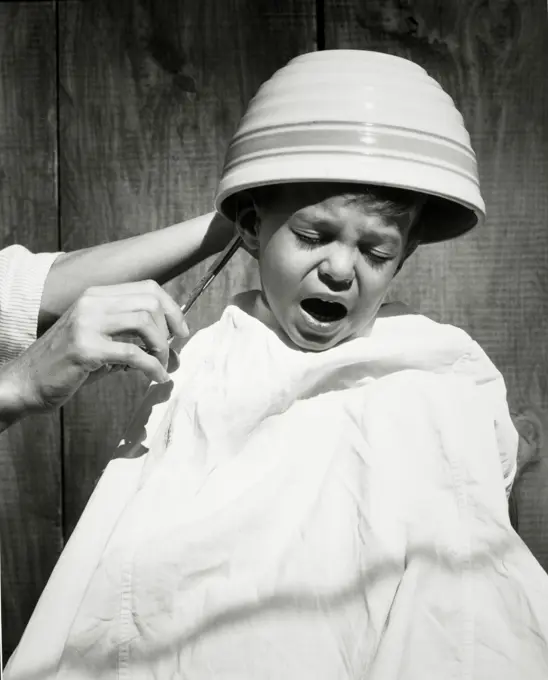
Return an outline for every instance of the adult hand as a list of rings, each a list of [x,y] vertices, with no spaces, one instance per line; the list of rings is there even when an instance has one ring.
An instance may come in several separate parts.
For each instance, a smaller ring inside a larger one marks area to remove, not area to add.
[[[12,385],[17,387],[21,407],[26,413],[44,411],[62,406],[86,381],[94,381],[117,366],[141,370],[151,381],[164,382],[170,379],[166,369],[169,353],[169,336],[188,337],[188,330],[181,310],[172,298],[154,281],[141,282],[89,288],[25,353],[5,367]],[[135,344],[134,340],[140,340],[147,351]]]

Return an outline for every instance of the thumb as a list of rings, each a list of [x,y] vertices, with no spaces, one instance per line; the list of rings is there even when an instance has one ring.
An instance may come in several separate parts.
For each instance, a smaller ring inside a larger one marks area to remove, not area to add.
[[[88,377],[83,384],[85,385],[89,385],[94,383],[110,374],[117,373],[123,371],[125,367],[123,364],[118,364],[114,365],[110,364],[104,364],[99,368],[89,373]]]

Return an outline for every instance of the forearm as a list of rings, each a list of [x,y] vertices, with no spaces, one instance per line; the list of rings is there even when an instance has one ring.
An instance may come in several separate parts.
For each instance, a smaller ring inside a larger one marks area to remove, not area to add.
[[[138,236],[61,255],[54,263],[46,280],[42,297],[38,324],[39,334],[47,330],[86,289],[93,286],[107,285],[152,279],[162,284],[177,276],[213,254],[223,249],[233,235],[232,225],[223,217],[213,212],[185,222]]]
[[[0,432],[2,432],[22,418],[29,414],[31,409],[27,405],[23,396],[22,384],[24,376],[20,373],[23,367],[19,358],[2,366],[0,370]]]

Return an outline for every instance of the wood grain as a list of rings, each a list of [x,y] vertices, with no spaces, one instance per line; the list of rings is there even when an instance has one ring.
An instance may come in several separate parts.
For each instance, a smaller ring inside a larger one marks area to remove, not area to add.
[[[9,2],[0,4],[0,231],[1,248],[17,242],[36,252],[57,250],[58,232],[58,210],[56,196],[56,95],[55,10],[53,2]],[[2,553],[2,600],[4,661],[11,654],[57,559],[62,547],[61,514],[61,467],[59,415],[36,417],[12,427],[0,436],[0,537]]]
[[[548,32],[547,9],[545,0],[325,0],[326,47],[371,49],[407,57],[424,66],[452,95],[463,114],[479,159],[482,188],[488,211],[487,225],[455,242],[422,248],[397,279],[390,297],[404,300],[432,317],[463,327],[477,339],[504,374],[517,424],[527,438],[521,455],[531,461],[515,488],[520,533],[544,567],[548,569],[548,449],[544,445],[548,415],[548,185],[548,91],[546,84]]]
[[[291,57],[316,47],[316,0],[231,0],[226,2],[179,0],[58,0],[60,90],[55,90],[55,2],[47,0],[38,2],[0,2],[0,231],[3,246],[17,241],[35,250],[56,250],[60,219],[62,248],[71,250],[156,229],[210,210],[225,149],[248,100],[262,81]],[[548,346],[546,342],[548,321],[548,96],[544,76],[547,60],[546,4],[539,0],[324,0],[325,26],[319,27],[328,47],[368,48],[410,57],[427,68],[454,97],[465,118],[479,158],[483,191],[489,211],[488,225],[454,243],[427,247],[404,269],[391,294],[435,318],[462,326],[481,343],[507,378],[510,400],[523,440],[520,455],[521,478],[515,490],[519,530],[543,565],[548,569]],[[0,492],[5,656],[11,652],[62,547],[62,537],[69,535],[141,396],[146,382],[137,375],[117,374],[83,391],[63,410],[64,479],[63,483],[59,416],[33,418],[0,436]],[[194,330],[213,322],[234,292],[257,283],[255,267],[241,254],[202,298],[189,319]],[[182,300],[206,268],[207,262],[167,286],[176,299]],[[56,133],[61,153],[57,169]]]
[[[92,3],[78,1],[60,2],[61,84],[60,128],[61,132],[61,203],[63,248],[71,250],[152,230],[210,211],[226,147],[250,96],[264,79],[294,55],[315,48],[315,0],[281,0],[273,4],[265,0],[202,1],[146,0],[135,2],[128,0],[97,0]],[[96,481],[136,407],[146,383],[137,376],[117,374],[80,393],[65,409],[65,479],[66,535],[72,530]],[[200,301],[188,318],[194,331],[216,320],[230,296],[257,279],[249,258],[240,254]],[[207,262],[167,286],[176,299],[181,300],[203,273]]]

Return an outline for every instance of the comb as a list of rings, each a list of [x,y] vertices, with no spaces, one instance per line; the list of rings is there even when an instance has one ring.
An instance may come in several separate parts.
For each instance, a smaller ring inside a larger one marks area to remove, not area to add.
[[[188,313],[202,294],[226,265],[242,244],[241,236],[235,236],[220,254],[216,258],[192,290],[181,308],[184,315]],[[151,355],[150,351],[140,339],[134,343],[144,351]],[[117,369],[123,368],[126,372],[131,367],[120,365]],[[169,345],[171,346],[175,338],[169,337]],[[109,370],[113,370],[115,366],[109,364]],[[118,339],[125,339],[121,337]]]
[[[192,290],[185,303],[181,306],[181,311],[186,315],[190,310],[197,300],[213,281],[220,272],[226,265],[238,249],[242,242],[240,236],[235,236],[222,252],[218,256],[211,265],[203,276]]]

